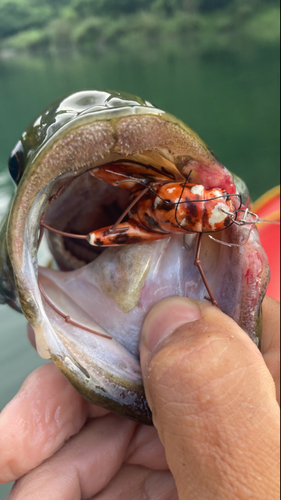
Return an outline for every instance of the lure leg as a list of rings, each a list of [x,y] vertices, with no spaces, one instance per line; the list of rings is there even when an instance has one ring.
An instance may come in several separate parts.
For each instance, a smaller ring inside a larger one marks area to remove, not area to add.
[[[139,244],[154,241],[162,238],[167,237],[167,233],[162,234],[154,231],[148,231],[133,218],[130,218],[128,222],[121,223],[124,218],[135,205],[143,196],[147,192],[149,188],[145,187],[131,202],[115,223],[111,226],[93,231],[88,236],[89,243],[94,246],[112,246],[132,244]]]
[[[72,320],[70,316],[62,312],[61,310],[56,307],[47,295],[42,286],[38,280],[38,287],[42,296],[49,306],[60,316],[64,319],[66,323],[70,324],[88,332],[92,333],[98,336],[112,340],[112,337],[108,335],[101,333],[82,325],[76,321]]]
[[[154,231],[148,231],[141,225],[137,223],[134,219],[129,219],[131,220],[120,224],[113,229],[111,226],[99,229],[94,231],[88,235],[88,240],[91,245],[96,246],[115,246],[131,244],[138,244],[149,243],[169,236],[169,233],[158,233]]]
[[[122,221],[124,218],[134,206],[142,197],[148,190],[148,188],[144,188],[132,201],[129,205],[125,210],[114,224],[109,230],[111,232],[113,232]]]
[[[203,232],[198,235],[197,243],[196,256],[194,263],[195,266],[198,267],[201,277],[209,295],[209,297],[204,297],[205,299],[209,301],[215,306],[219,308],[219,306],[210,288],[204,272],[201,264],[200,255]]]

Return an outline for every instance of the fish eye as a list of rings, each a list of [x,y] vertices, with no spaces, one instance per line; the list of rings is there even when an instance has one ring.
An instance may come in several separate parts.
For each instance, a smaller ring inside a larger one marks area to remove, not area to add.
[[[16,184],[18,184],[22,176],[24,168],[24,162],[23,147],[21,141],[19,141],[16,145],[12,152],[8,162],[8,166],[9,168],[10,174]]]

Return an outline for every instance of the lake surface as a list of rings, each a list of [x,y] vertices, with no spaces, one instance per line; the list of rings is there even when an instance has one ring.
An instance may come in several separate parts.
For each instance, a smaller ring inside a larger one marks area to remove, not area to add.
[[[274,49],[262,49],[239,58],[229,54],[210,55],[204,58],[168,58],[160,55],[158,60],[130,59],[112,54],[96,57],[78,54],[66,54],[60,57],[28,57],[0,59],[0,218],[4,212],[13,190],[6,169],[7,159],[18,138],[28,124],[50,103],[61,96],[83,89],[105,88],[125,91],[139,96],[150,101],[155,105],[179,117],[197,131],[226,166],[245,180],[254,199],[279,182],[279,53]],[[0,410],[4,407],[17,391],[27,375],[43,362],[27,341],[25,318],[5,306],[0,306]],[[5,500],[10,485],[0,485],[0,500]]]

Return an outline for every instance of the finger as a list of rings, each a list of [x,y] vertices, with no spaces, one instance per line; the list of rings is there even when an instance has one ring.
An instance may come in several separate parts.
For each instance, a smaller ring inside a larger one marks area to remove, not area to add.
[[[16,482],[7,500],[76,500],[87,499],[105,487],[121,467],[130,440],[134,431],[136,424],[121,417],[111,414],[88,422],[80,433],[71,439],[56,454],[41,465]]]
[[[160,441],[156,428],[140,425],[134,435],[129,446],[125,460],[127,464],[142,466],[154,470],[167,470],[168,468],[164,447]]]
[[[38,465],[51,455],[71,436],[77,433],[84,424],[86,419],[91,416],[100,416],[109,412],[89,404],[80,396],[63,375],[59,371],[53,363],[48,363],[33,372],[26,380],[18,393],[0,414],[0,482],[6,482],[13,481]]]
[[[104,490],[96,495],[90,500],[174,500],[178,500],[174,479],[169,471],[156,472],[142,467],[129,465],[124,465],[118,473]]]
[[[140,348],[146,394],[153,414],[154,422],[166,451],[167,461],[176,481],[180,499],[198,498],[224,500],[239,498],[254,498],[260,500],[279,498],[279,412],[276,400],[274,383],[259,351],[255,345],[236,323],[218,309],[206,303],[182,298],[165,299],[152,309],[145,321]]]
[[[267,366],[275,382],[277,399],[280,404],[280,303],[274,299],[266,296],[263,303],[263,321],[262,344],[261,349]]]

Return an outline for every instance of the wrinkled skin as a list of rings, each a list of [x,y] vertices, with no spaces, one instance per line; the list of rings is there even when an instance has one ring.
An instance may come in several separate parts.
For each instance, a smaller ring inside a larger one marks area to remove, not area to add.
[[[76,500],[93,498],[99,500],[149,499],[154,500],[188,500],[196,498],[230,500],[236,498],[279,499],[276,479],[278,442],[273,415],[279,420],[272,376],[279,395],[279,304],[267,297],[263,308],[264,322],[262,350],[263,358],[237,325],[211,306],[201,303],[206,312],[205,341],[202,328],[199,337],[193,336],[193,342],[183,341],[182,331],[176,330],[164,348],[159,349],[145,382],[157,429],[136,424],[88,403],[75,391],[53,364],[45,365],[29,376],[18,394],[0,415],[0,445],[3,452],[0,457],[0,481],[15,480],[25,474],[15,485],[9,500],[36,499],[49,500],[51,490],[52,500]],[[178,369],[185,349],[185,356],[193,366],[192,387],[188,383],[188,366],[181,382],[182,392],[176,393],[166,389],[184,374]],[[206,364],[205,378],[202,374],[201,365],[210,338],[213,342],[213,352],[220,360]],[[180,476],[184,449],[184,433],[190,434],[183,477]],[[175,313],[181,302],[177,299],[163,306],[166,311],[170,306]],[[144,375],[147,361],[147,350],[143,342],[141,349]],[[146,333],[157,312],[155,307],[145,324]],[[204,387],[209,387],[209,407],[204,406]],[[183,415],[189,420],[189,426],[181,425]],[[200,355],[193,359],[194,342]],[[237,369],[240,362],[244,377],[239,376]],[[163,370],[154,369],[160,358]],[[165,445],[166,458],[156,430]],[[179,309],[173,320],[179,322]],[[177,437],[181,437],[182,446],[178,447]],[[177,403],[179,396],[183,400],[180,408]],[[237,412],[245,417],[237,420]],[[230,377],[233,382],[230,391],[229,382]],[[173,477],[167,463],[167,458],[173,473]],[[173,381],[169,375],[172,371],[174,375]],[[222,400],[222,384],[225,389]],[[173,431],[177,421],[177,432]],[[171,353],[175,359],[171,363]]]
[[[127,207],[129,193],[95,178],[89,173],[94,169],[114,161],[129,160],[142,166],[142,171],[148,166],[158,174],[176,182],[184,181],[188,175],[190,183],[203,185],[206,189],[219,188],[230,194],[239,193],[244,206],[249,206],[249,194],[244,183],[229,172],[195,132],[176,118],[135,97],[124,94],[95,91],[85,91],[69,97],[47,109],[22,136],[10,159],[10,171],[18,187],[12,206],[0,230],[0,300],[23,312],[35,330],[37,350],[42,357],[51,358],[79,392],[89,401],[117,413],[147,424],[151,424],[151,413],[144,394],[138,349],[140,330],[146,315],[154,304],[166,297],[177,295],[203,300],[207,292],[195,264],[195,240],[193,234],[177,235],[151,243],[105,249],[101,254],[88,246],[50,232],[47,238],[58,268],[38,267],[37,247],[41,216],[45,212],[45,223],[62,231],[83,234],[114,223],[119,212]],[[232,317],[257,345],[261,334],[260,309],[269,278],[267,258],[260,244],[257,229],[253,230],[246,244],[249,228],[233,225],[215,234],[221,241],[234,243],[239,246],[226,247],[210,240],[207,233],[203,235],[201,258],[203,269],[214,296],[223,312]],[[66,322],[43,297],[38,286],[38,280],[49,298],[65,316],[70,315],[82,328]],[[108,339],[89,332],[82,326],[112,337]]]

